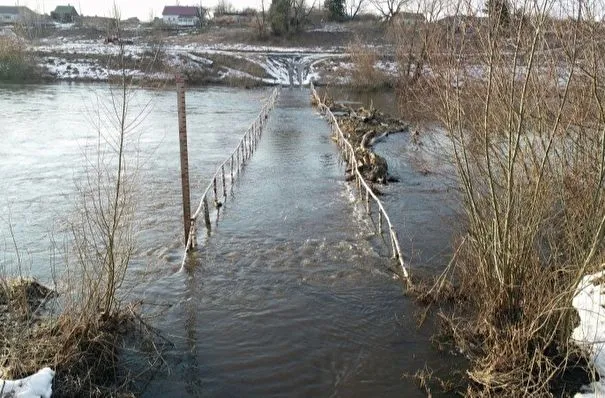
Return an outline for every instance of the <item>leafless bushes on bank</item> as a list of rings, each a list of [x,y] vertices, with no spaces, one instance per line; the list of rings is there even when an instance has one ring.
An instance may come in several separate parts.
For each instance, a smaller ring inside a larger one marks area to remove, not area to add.
[[[447,322],[459,344],[471,358],[469,395],[550,396],[564,373],[582,357],[568,340],[577,317],[570,303],[581,276],[602,267],[605,230],[605,203],[603,182],[605,175],[605,72],[599,44],[604,31],[582,5],[575,9],[572,20],[560,21],[551,19],[550,10],[563,4],[554,0],[524,3],[506,25],[501,17],[491,15],[471,29],[464,25],[448,31],[445,38],[451,50],[440,64],[432,63],[431,85],[441,102],[435,111],[442,119],[452,140],[466,225],[466,231],[452,269],[461,304]]]
[[[374,47],[366,45],[358,38],[349,44],[347,51],[350,56],[353,67],[351,75],[351,86],[358,89],[369,90],[381,88],[388,84],[388,80],[384,73],[377,68],[377,63],[380,59],[380,55]]]
[[[19,83],[31,81],[35,81],[40,79],[40,73],[39,69],[35,64],[30,54],[27,53],[24,43],[20,41],[17,37],[4,36],[0,36],[0,82],[15,82]]]
[[[134,78],[125,67],[125,45],[118,39],[119,52],[110,62],[120,66],[121,74],[114,79],[107,94],[101,92],[89,110],[89,119],[95,131],[94,139],[85,144],[85,171],[82,179],[77,181],[74,210],[66,225],[70,236],[66,238],[65,269],[56,289],[60,294],[57,299],[54,290],[43,289],[35,282],[0,283],[0,369],[2,378],[22,378],[45,366],[51,367],[56,371],[54,391],[57,396],[75,397],[86,396],[97,397],[116,396],[130,390],[132,380],[127,369],[121,366],[120,354],[123,348],[123,339],[126,334],[138,336],[136,340],[152,347],[151,355],[143,358],[153,363],[160,358],[158,339],[161,340],[138,314],[137,304],[124,303],[122,286],[135,248],[137,174],[139,126],[149,111],[150,102],[136,101],[137,91],[133,86]]]

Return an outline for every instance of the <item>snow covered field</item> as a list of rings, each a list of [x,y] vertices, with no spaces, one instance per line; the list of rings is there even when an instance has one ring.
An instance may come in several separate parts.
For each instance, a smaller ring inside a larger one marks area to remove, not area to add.
[[[127,74],[132,76],[157,80],[169,80],[177,73],[212,73],[220,79],[226,79],[230,77],[243,77],[267,84],[289,84],[289,69],[297,71],[299,63],[303,68],[303,84],[308,84],[312,79],[317,80],[321,77],[315,67],[318,62],[334,57],[338,58],[343,56],[335,49],[257,46],[232,44],[220,45],[188,44],[181,45],[175,44],[156,46],[149,44],[134,44],[124,46],[124,56],[134,65],[138,63],[138,67],[128,67]],[[41,60],[40,65],[50,74],[61,80],[91,80],[104,81],[123,72],[107,66],[107,59],[120,53],[120,46],[105,43],[101,40],[93,40],[56,38],[42,41],[37,45],[30,46],[29,50],[39,55]],[[216,54],[227,56],[260,67],[265,73],[261,76],[227,65],[218,65],[209,58]],[[147,68],[146,60],[158,55],[164,70],[155,70],[152,74]]]

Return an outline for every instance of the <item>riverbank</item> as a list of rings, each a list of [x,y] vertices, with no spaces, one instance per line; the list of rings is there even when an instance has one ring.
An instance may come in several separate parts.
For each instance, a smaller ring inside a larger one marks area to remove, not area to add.
[[[192,32],[170,36],[158,36],[158,32],[129,32],[129,39],[124,41],[122,45],[107,41],[106,37],[98,32],[96,37],[87,30],[74,29],[69,31],[60,30],[47,37],[31,40],[15,36],[0,36],[3,41],[16,41],[27,53],[35,72],[30,74],[30,80],[47,82],[58,81],[79,81],[83,82],[106,81],[125,75],[137,81],[157,84],[172,82],[176,73],[185,76],[191,85],[220,84],[247,87],[273,85],[290,85],[290,72],[301,64],[302,84],[308,85],[311,80],[317,85],[349,85],[353,82],[356,67],[349,54],[349,47],[342,45],[340,39],[334,41],[329,35],[342,35],[342,32],[324,32],[320,30],[300,34],[318,35],[323,42],[307,41],[306,46],[294,45],[289,41],[279,45],[228,41],[220,42],[208,39],[208,34]],[[394,50],[386,44],[376,44],[371,48],[385,55],[376,60],[375,65],[377,71],[393,84],[397,73],[397,68],[392,55]],[[294,83],[299,85],[298,75],[294,73]],[[27,76],[18,81],[28,81]]]

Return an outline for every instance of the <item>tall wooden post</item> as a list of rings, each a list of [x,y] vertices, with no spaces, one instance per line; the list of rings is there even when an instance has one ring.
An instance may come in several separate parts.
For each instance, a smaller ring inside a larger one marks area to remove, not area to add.
[[[182,187],[183,215],[185,242],[187,242],[189,236],[191,221],[190,198],[190,192],[188,166],[187,134],[186,123],[185,85],[183,78],[180,75],[176,75],[178,114],[179,135],[180,153],[181,179]]]

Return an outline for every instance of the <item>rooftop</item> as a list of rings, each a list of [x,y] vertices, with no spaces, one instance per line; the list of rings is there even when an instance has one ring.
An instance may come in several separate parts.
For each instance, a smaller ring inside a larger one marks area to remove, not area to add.
[[[197,7],[185,6],[165,6],[162,15],[176,15],[184,17],[193,17],[197,16],[197,11],[198,11]]]

